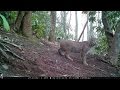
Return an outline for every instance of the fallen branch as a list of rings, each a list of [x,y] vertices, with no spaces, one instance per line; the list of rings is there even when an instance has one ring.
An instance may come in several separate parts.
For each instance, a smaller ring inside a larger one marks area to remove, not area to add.
[[[19,49],[20,50],[22,50],[21,46],[19,46],[13,43],[7,42],[9,41],[4,41],[4,39],[0,39],[0,42],[4,43],[9,44]]]
[[[19,59],[24,60],[26,60],[22,58],[18,55],[9,50],[4,51],[8,53],[6,54],[10,54],[8,55],[12,54],[10,55],[12,56]]]
[[[8,59],[9,59],[9,57],[5,51],[1,48],[0,47],[0,51],[3,55],[5,57]]]
[[[21,50],[21,49],[22,48],[17,45],[13,43],[8,42],[1,39],[0,40],[0,51],[5,58],[9,59],[10,58],[9,55],[22,60],[26,60],[22,58],[21,57],[10,50],[11,48],[7,45],[5,44],[9,44],[15,47],[16,47]]]

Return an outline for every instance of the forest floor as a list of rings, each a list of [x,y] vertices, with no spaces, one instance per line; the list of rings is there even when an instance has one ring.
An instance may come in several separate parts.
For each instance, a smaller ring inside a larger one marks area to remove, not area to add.
[[[13,40],[13,44],[14,43],[22,48],[21,50],[12,46],[10,47],[12,48],[11,50],[13,51],[21,57],[25,59],[26,60],[22,60],[15,58],[13,58],[8,61],[4,61],[4,63],[2,63],[2,59],[1,58],[0,65],[0,73],[3,73],[3,76],[6,77],[10,77],[14,76],[25,77],[39,78],[40,76],[53,77],[75,77],[80,77],[84,78],[93,77],[118,77],[117,70],[116,68],[108,64],[101,61],[97,56],[93,55],[94,56],[89,55],[87,58],[88,66],[83,65],[82,61],[79,56],[80,56],[79,53],[70,53],[70,56],[75,60],[71,61],[62,56],[60,56],[58,52],[59,46],[58,44],[54,44],[49,42],[40,42],[40,40],[37,42],[32,42],[29,40],[28,40],[25,38],[10,34],[8,34],[1,32],[2,33],[1,36],[3,37],[7,37],[11,40]],[[8,68],[5,68],[6,67]]]

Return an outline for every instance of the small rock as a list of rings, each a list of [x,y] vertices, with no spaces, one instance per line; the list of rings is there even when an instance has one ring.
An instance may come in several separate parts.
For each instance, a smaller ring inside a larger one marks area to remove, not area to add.
[[[69,76],[65,74],[66,75],[61,75],[64,76]]]

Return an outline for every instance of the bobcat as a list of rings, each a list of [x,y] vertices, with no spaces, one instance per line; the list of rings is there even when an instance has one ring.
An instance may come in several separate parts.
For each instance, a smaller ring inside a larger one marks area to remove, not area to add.
[[[91,39],[88,41],[79,42],[68,40],[61,40],[60,43],[60,48],[58,50],[59,54],[63,56],[64,56],[70,60],[72,60],[73,62],[73,60],[69,55],[70,52],[79,53],[80,53],[81,56],[83,60],[83,64],[86,65],[88,65],[86,61],[86,57],[87,53],[90,49],[92,47],[95,45],[95,41],[94,40],[96,39]]]

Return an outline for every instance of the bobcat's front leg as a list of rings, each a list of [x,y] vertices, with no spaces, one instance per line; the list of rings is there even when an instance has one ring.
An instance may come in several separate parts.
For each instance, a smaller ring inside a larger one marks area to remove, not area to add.
[[[69,55],[67,51],[65,53],[65,57],[70,60],[73,61],[73,60]]]
[[[87,66],[88,64],[86,60],[88,52],[86,53],[85,54],[83,60],[83,64]]]
[[[65,50],[64,52],[61,48],[59,49],[58,50],[59,54],[62,56],[66,55],[65,54]]]

